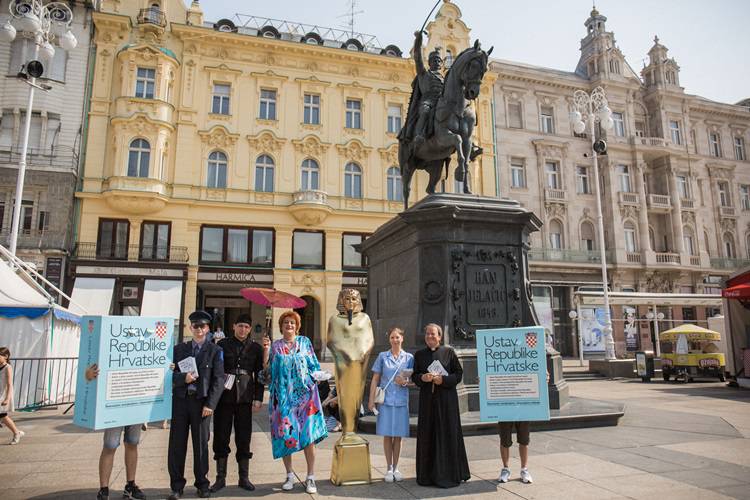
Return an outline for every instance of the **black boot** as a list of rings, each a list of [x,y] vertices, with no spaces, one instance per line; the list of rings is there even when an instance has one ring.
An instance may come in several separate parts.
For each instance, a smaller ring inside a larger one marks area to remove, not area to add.
[[[222,489],[226,486],[227,462],[227,457],[222,458],[218,458],[216,461],[216,480],[214,484],[210,486],[210,492],[216,492]]]
[[[239,459],[238,461],[239,479],[238,486],[243,489],[249,491],[254,491],[255,487],[249,479],[249,458]]]

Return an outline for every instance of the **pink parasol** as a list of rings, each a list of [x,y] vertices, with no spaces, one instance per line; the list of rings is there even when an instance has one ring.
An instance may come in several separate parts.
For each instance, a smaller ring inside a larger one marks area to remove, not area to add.
[[[290,308],[295,309],[307,306],[305,300],[289,293],[274,289],[268,288],[244,288],[239,291],[244,298],[254,303],[268,307],[285,308]]]

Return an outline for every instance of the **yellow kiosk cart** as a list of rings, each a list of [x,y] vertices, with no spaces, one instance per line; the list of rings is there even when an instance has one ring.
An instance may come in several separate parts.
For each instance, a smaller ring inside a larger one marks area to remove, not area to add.
[[[684,382],[692,382],[694,377],[704,377],[717,378],[724,382],[725,359],[724,354],[720,352],[718,347],[714,342],[721,341],[721,334],[693,324],[683,324],[660,334],[660,341],[672,343],[671,353],[662,352],[661,361],[663,378],[667,382],[673,375],[676,381],[680,379]]]

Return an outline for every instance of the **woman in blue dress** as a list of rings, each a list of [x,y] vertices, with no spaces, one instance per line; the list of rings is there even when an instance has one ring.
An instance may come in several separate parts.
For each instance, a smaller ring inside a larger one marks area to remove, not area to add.
[[[304,451],[307,467],[306,492],[317,493],[314,476],[315,444],[327,437],[326,427],[317,385],[312,375],[321,368],[308,338],[297,335],[301,324],[299,315],[293,311],[287,311],[280,316],[279,323],[283,337],[271,343],[268,338],[264,339],[264,353],[267,357],[264,365],[270,373],[269,396],[269,412],[273,454],[274,458],[282,458],[287,474],[287,478],[281,489],[288,491],[294,489],[295,477],[292,467],[292,454],[300,450]]]
[[[380,353],[372,368],[373,373],[368,405],[371,412],[375,409],[375,394],[378,387],[384,390],[385,394],[383,403],[378,405],[378,412],[376,424],[376,433],[384,437],[383,443],[388,470],[384,478],[386,482],[402,481],[403,477],[398,468],[402,437],[409,437],[409,409],[408,402],[409,392],[407,386],[414,363],[413,355],[402,350],[403,332],[400,328],[394,327],[388,331],[391,350]]]

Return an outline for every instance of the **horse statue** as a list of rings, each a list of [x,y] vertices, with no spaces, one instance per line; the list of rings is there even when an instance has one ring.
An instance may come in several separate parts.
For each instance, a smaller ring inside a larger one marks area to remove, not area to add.
[[[426,192],[433,195],[444,166],[447,176],[451,153],[457,153],[458,163],[455,174],[456,180],[463,181],[464,194],[471,194],[468,175],[468,164],[483,151],[472,143],[471,138],[476,121],[476,115],[470,103],[479,96],[482,79],[488,67],[488,59],[493,49],[482,51],[479,41],[459,54],[443,79],[439,71],[442,60],[437,49],[429,55],[429,70],[424,67],[421,49],[422,33],[415,32],[414,58],[417,68],[405,126],[399,134],[399,161],[402,177],[404,209],[408,208],[411,179],[416,169],[426,170],[429,174],[429,181]]]

